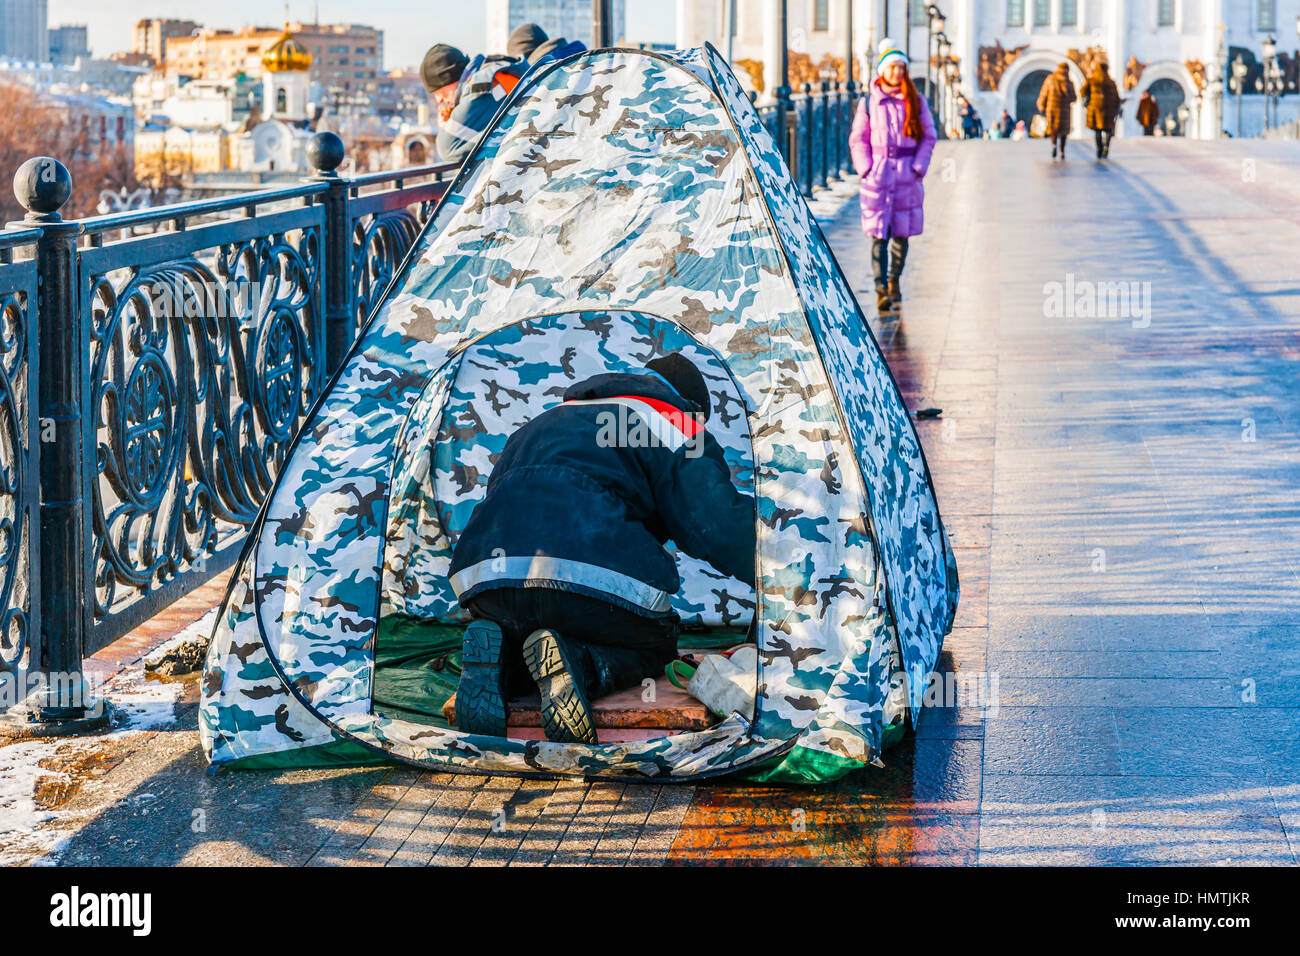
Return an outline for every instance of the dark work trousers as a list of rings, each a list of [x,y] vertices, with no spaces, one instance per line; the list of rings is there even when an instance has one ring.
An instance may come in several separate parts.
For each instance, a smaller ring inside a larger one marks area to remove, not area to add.
[[[507,678],[507,692],[512,698],[531,694],[536,688],[522,660],[522,643],[536,629],[551,628],[576,652],[574,666],[583,672],[573,677],[580,680],[590,700],[639,684],[645,677],[658,678],[668,663],[676,657],[680,620],[676,613],[658,617],[645,617],[593,597],[553,588],[497,588],[482,592],[469,600],[467,607],[475,618],[491,620],[501,627],[504,639],[503,665]]]
[[[1095,134],[1096,148],[1099,156],[1107,152],[1112,136],[1112,131],[1104,129],[1094,130]]]
[[[877,287],[885,285],[888,278],[900,278],[902,273],[909,246],[908,237],[895,237],[891,239],[872,238],[872,260],[874,280]]]
[[[1143,126],[1143,136],[1154,136],[1155,126]]]

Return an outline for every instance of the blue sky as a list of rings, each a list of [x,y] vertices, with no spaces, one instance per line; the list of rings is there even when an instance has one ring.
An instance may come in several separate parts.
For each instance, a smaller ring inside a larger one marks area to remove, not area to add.
[[[470,52],[480,52],[484,28],[483,4],[476,0],[318,0],[321,22],[354,22],[372,25],[385,31],[386,67],[415,66],[429,46],[440,41],[452,43]],[[49,24],[87,23],[93,52],[101,57],[130,47],[132,26],[141,17],[174,17],[191,19],[211,27],[237,28],[246,25],[278,25],[284,21],[284,0],[117,0],[49,0]],[[669,0],[627,0],[628,31],[630,40],[672,42],[674,38],[674,4]],[[312,18],[313,0],[290,0],[290,18],[307,21]]]

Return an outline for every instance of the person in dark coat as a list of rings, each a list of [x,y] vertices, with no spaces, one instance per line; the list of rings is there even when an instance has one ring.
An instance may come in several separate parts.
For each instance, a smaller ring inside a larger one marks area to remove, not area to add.
[[[1145,136],[1153,136],[1160,117],[1160,113],[1158,103],[1149,91],[1144,91],[1140,98],[1136,113],[1137,122],[1143,129]]]
[[[674,353],[649,361],[644,372],[601,374],[568,387],[562,404],[546,410],[510,436],[493,469],[484,500],[476,506],[455,546],[448,577],[459,602],[475,618],[464,634],[461,681],[455,699],[456,726],[473,733],[504,736],[509,698],[537,687],[546,735],[551,741],[597,742],[589,701],[659,674],[676,655],[680,621],[670,602],[681,585],[676,563],[663,544],[671,539],[680,550],[749,585],[755,581],[756,501],[735,488],[721,448],[705,427],[710,409],[709,391],[701,372],[684,356]]]
[[[1110,76],[1105,61],[1095,65],[1084,86],[1083,93],[1083,102],[1086,107],[1087,126],[1095,132],[1097,159],[1107,157],[1115,123],[1121,109],[1121,102],[1116,84]]]
[[[959,113],[962,129],[963,139],[980,139],[983,134],[983,124],[977,110],[964,96],[958,96]]]
[[[500,102],[512,89],[528,68],[527,60],[502,55],[478,56],[471,60],[457,48],[444,44],[437,44],[426,53],[421,66],[421,77],[426,90],[434,97],[438,107],[439,126],[436,143],[439,156],[446,162],[463,162],[495,114]]]
[[[1056,158],[1059,150],[1060,159],[1064,160],[1066,141],[1071,130],[1071,107],[1077,97],[1074,86],[1069,77],[1067,64],[1063,62],[1044,82],[1037,101],[1037,110],[1044,115],[1046,121],[1043,135],[1052,141],[1052,158]]]
[[[1010,115],[1007,110],[1003,109],[997,122],[996,127],[999,138],[1006,139],[1011,139],[1015,128],[1015,121]]]

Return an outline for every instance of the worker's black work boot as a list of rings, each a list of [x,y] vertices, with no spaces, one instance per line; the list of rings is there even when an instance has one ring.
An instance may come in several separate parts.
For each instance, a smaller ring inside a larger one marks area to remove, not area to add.
[[[463,640],[460,682],[456,692],[455,711],[457,727],[470,733],[505,737],[508,717],[505,690],[505,674],[502,665],[503,636],[500,628],[495,622],[487,620],[474,620],[466,629]]]
[[[593,718],[583,684],[584,680],[576,650],[568,646],[560,635],[551,629],[539,629],[531,634],[523,643],[523,657],[530,674],[537,685],[540,697],[542,722],[547,739],[553,742],[598,743]]]

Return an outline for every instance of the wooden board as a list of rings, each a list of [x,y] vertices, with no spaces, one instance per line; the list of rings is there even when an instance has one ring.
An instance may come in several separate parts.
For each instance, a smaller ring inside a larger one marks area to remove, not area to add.
[[[630,688],[596,700],[592,705],[595,726],[598,730],[653,731],[653,733],[624,736],[601,733],[602,740],[643,740],[664,735],[664,731],[689,731],[707,729],[716,720],[697,699],[672,685],[665,677],[656,680],[651,700],[644,700],[645,693],[641,687]],[[509,705],[509,736],[524,739],[545,739],[527,732],[535,728],[539,735],[542,724],[538,697],[532,696],[511,701]],[[443,707],[443,715],[454,725],[454,694]]]

